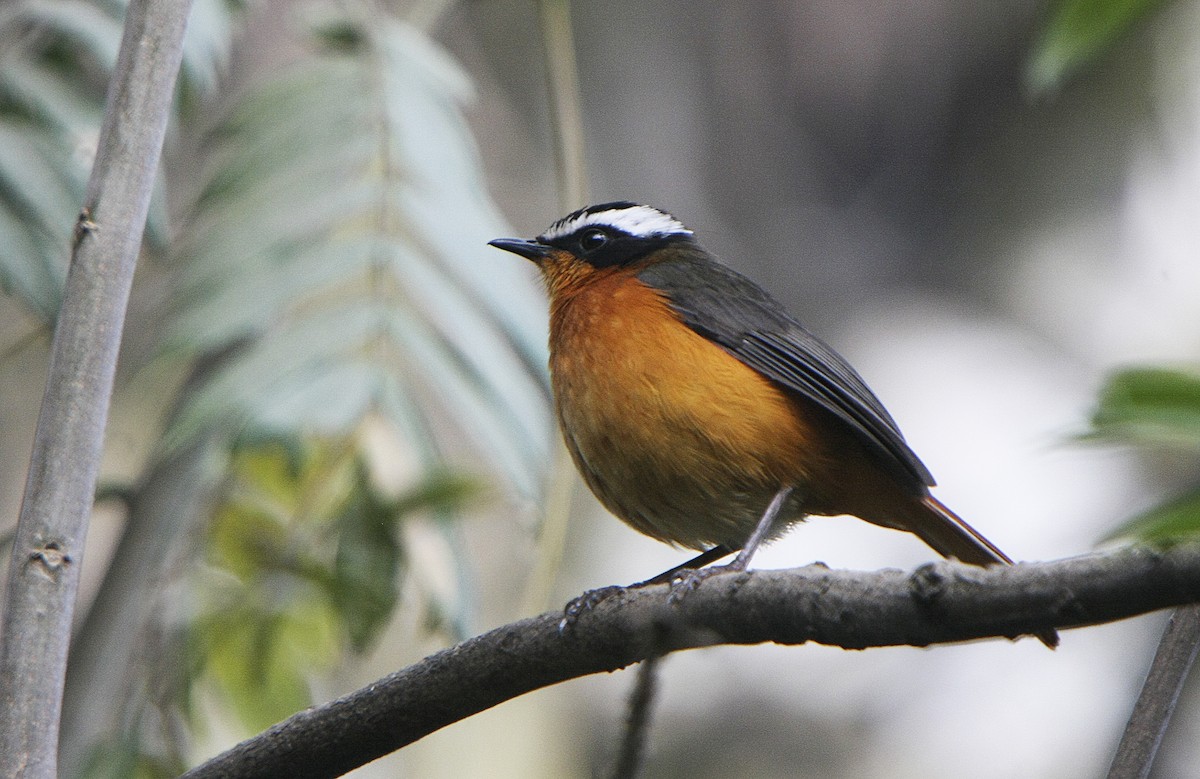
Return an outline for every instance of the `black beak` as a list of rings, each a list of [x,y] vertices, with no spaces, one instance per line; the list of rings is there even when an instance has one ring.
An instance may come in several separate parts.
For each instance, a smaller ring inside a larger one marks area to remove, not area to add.
[[[502,238],[489,241],[489,245],[519,255],[536,263],[540,263],[552,250],[549,246],[530,240],[511,238]]]

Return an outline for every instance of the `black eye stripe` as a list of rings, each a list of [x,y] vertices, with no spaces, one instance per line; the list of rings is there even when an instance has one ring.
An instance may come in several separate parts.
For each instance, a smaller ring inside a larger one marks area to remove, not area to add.
[[[552,235],[544,234],[537,239],[544,244],[562,249],[595,268],[630,265],[641,260],[651,253],[672,243],[690,240],[690,234],[677,233],[664,235],[642,236],[632,235],[612,225],[588,224],[566,235]]]

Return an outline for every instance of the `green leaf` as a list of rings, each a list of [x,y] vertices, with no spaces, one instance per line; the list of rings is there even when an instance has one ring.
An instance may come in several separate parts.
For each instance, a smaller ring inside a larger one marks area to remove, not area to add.
[[[59,258],[55,241],[47,240],[31,227],[30,222],[12,213],[9,206],[0,195],[0,284],[6,292],[19,298],[43,322],[52,322],[56,316],[64,287],[66,247],[64,243]],[[56,265],[63,265],[60,273]]]
[[[328,667],[337,654],[336,616],[319,597],[311,599],[285,612],[275,612],[252,604],[227,611],[205,624],[199,638],[206,644],[207,674],[248,730],[259,731],[310,705],[309,674]]]
[[[430,510],[442,512],[458,508],[480,493],[481,485],[477,480],[465,477],[450,471],[436,470],[429,474],[423,482],[397,499],[392,505],[392,511],[400,515],[422,510]]]
[[[179,761],[145,753],[133,738],[118,736],[95,747],[90,754],[86,765],[82,772],[83,779],[168,779],[179,776],[188,767]]]
[[[1111,540],[1119,538],[1130,538],[1160,546],[1168,546],[1200,537],[1200,488],[1177,499],[1143,513],[1133,518],[1108,535],[1104,540]]]
[[[357,652],[365,652],[387,625],[397,602],[397,588],[403,565],[403,551],[396,537],[396,525],[409,514],[422,510],[445,511],[456,509],[479,489],[474,481],[446,472],[434,472],[422,484],[395,500],[389,500],[380,495],[371,482],[367,468],[360,463],[356,488],[337,521],[339,529],[333,592],[334,603],[345,624],[352,648]]]
[[[268,568],[279,567],[283,558],[286,539],[286,532],[279,522],[264,511],[246,506],[233,504],[224,506],[217,511],[210,530],[210,561],[247,581]]]
[[[240,442],[234,457],[233,473],[240,483],[232,493],[232,500],[267,505],[280,516],[280,521],[288,525],[326,524],[355,488],[353,448],[348,442],[330,439],[320,440],[275,437],[266,439]]]
[[[1046,94],[1059,88],[1074,73],[1091,64],[1109,50],[1123,34],[1163,4],[1162,0],[1058,0],[1031,53],[1025,69],[1025,83],[1034,95]]]
[[[308,704],[308,675],[341,659],[346,643],[355,652],[367,651],[389,622],[396,606],[405,557],[397,524],[417,510],[448,511],[476,492],[474,482],[440,470],[397,499],[382,495],[373,484],[367,467],[351,441],[267,439],[242,442],[234,452],[228,481],[209,532],[207,606],[190,627],[190,682],[208,680],[227,699],[247,728],[260,728]]]
[[[402,560],[401,551],[394,534],[394,524],[399,514],[377,496],[364,467],[360,465],[358,486],[337,521],[339,529],[333,592],[334,604],[345,626],[352,648],[359,653],[366,651],[388,622],[397,600],[397,588]]]
[[[12,58],[0,71],[0,94],[25,116],[36,122],[38,127],[52,128],[63,134],[66,144],[82,145],[87,137],[97,135],[102,119],[101,106],[95,95],[91,94],[74,78],[63,72],[50,69],[43,64],[30,59]]]
[[[1193,448],[1200,447],[1200,371],[1156,368],[1137,368],[1123,371],[1112,376],[1101,391],[1099,405],[1093,415],[1091,437],[1154,445],[1179,446]]]

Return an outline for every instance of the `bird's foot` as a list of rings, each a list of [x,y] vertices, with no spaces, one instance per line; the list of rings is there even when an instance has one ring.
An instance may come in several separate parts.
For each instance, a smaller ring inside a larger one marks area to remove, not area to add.
[[[707,579],[724,574],[745,572],[745,567],[736,565],[736,561],[729,564],[703,568],[683,570],[677,573],[670,582],[670,592],[667,601],[672,604],[679,604],[691,592],[697,589]]]
[[[568,602],[564,608],[562,617],[559,623],[559,632],[564,633],[570,630],[581,615],[591,610],[604,601],[625,591],[626,587],[615,585],[611,585],[587,591]]]
[[[718,559],[728,552],[732,552],[735,547],[724,544],[709,550],[688,564],[689,569],[669,571],[662,576],[671,576],[669,603],[678,604],[692,591],[698,588],[703,581],[711,577],[728,573],[742,573],[746,571],[753,556],[760,545],[768,538],[783,506],[794,490],[794,485],[785,485],[776,492],[751,535],[741,547],[734,559],[726,565],[701,567],[695,565],[707,563],[711,556],[721,551],[721,555],[710,559]]]

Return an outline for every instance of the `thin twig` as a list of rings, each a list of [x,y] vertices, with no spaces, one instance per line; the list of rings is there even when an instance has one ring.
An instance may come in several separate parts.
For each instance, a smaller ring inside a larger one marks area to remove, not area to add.
[[[546,59],[546,70],[551,107],[551,118],[553,123],[560,206],[565,211],[582,206],[588,191],[584,136],[578,73],[568,0],[540,0],[538,5]]]
[[[1200,649],[1200,606],[1193,605],[1177,609],[1169,620],[1144,684],[1124,732],[1108,774],[1109,779],[1144,779],[1149,775],[1163,736],[1169,724],[1185,681]]]
[[[75,231],[65,293],[51,348],[50,363],[11,560],[0,644],[0,777],[56,777],[59,722],[70,630],[123,322],[178,72],[190,0],[133,0],[127,8],[124,32],[109,93],[95,161]]]
[[[629,707],[624,734],[613,773],[613,779],[634,779],[639,773],[644,760],[645,748],[650,722],[650,718],[657,686],[658,671],[662,657],[656,654],[649,657],[639,664],[636,674],[635,683],[630,695]]]
[[[583,205],[588,193],[588,183],[579,81],[568,0],[540,0],[538,4],[553,132],[559,208],[563,214]],[[572,461],[561,442],[556,448],[546,491],[545,509],[540,529],[536,567],[529,578],[523,602],[527,613],[546,608],[561,563],[566,542],[570,509],[578,482]]]

